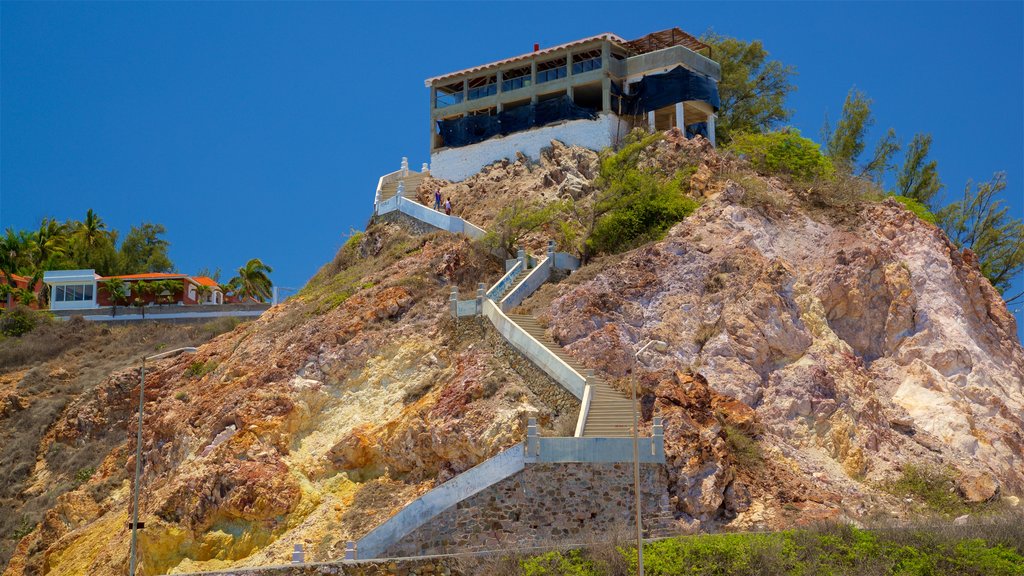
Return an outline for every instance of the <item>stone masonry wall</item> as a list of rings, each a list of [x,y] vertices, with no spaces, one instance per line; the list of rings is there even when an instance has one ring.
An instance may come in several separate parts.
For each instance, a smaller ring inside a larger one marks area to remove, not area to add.
[[[590,464],[586,463],[538,463],[527,465],[523,472],[504,480],[448,509],[386,551],[386,556],[397,557],[501,549],[510,547],[537,546],[587,542],[602,535],[633,528],[633,476],[631,463]],[[642,464],[641,479],[645,525],[651,535],[670,530],[671,516],[664,515],[662,505],[667,495],[667,474],[663,464]]]

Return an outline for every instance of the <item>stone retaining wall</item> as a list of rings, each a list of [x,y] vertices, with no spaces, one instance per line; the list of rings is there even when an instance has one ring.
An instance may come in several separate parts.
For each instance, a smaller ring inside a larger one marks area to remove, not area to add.
[[[514,547],[545,546],[564,543],[585,543],[611,533],[631,529],[634,508],[632,463],[597,464],[585,463],[528,463],[522,472],[503,480],[446,510],[387,550],[386,555],[396,557],[492,550]],[[642,502],[646,527],[653,534],[670,530],[671,519],[662,514],[662,506],[667,497],[667,473],[664,464],[642,464],[641,468]]]

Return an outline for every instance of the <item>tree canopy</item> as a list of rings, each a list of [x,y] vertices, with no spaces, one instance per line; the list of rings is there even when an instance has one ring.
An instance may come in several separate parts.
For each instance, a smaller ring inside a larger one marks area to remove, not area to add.
[[[721,144],[728,144],[736,133],[763,133],[788,121],[792,112],[785,106],[787,96],[797,88],[790,79],[796,74],[795,67],[769,58],[769,54],[760,41],[745,41],[708,32],[701,37],[701,41],[711,46],[713,57],[721,66],[721,79],[718,86],[721,103],[716,124],[716,141]]]
[[[968,248],[976,254],[982,272],[1001,293],[1008,289],[1013,278],[1024,269],[1024,222],[1010,217],[1004,201],[997,197],[1007,186],[1005,173],[998,172],[988,181],[975,185],[969,181],[965,186],[963,198],[947,206],[938,212],[939,223],[953,242],[962,248]],[[1008,298],[1008,302],[1021,297],[1022,293]]]

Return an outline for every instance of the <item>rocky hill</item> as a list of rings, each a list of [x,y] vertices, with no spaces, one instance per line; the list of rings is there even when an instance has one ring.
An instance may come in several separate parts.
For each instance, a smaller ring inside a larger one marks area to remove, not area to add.
[[[1024,490],[1024,352],[1015,336],[1014,320],[969,253],[958,252],[941,231],[894,203],[791,187],[782,180],[758,176],[741,162],[672,132],[643,151],[642,165],[669,174],[690,166],[687,190],[701,206],[658,241],[592,261],[563,281],[547,284],[523,304],[575,358],[625,390],[634,376],[641,384],[644,430],[655,414],[663,417],[669,465],[670,509],[680,530],[784,527],[828,518],[865,522],[914,514],[920,505],[886,487],[909,468],[942,470],[966,501],[999,501],[1011,507]],[[422,493],[524,438],[526,417],[537,417],[544,435],[571,435],[579,402],[507,346],[485,321],[449,318],[448,297],[452,285],[467,294],[503,275],[500,261],[465,237],[429,230],[405,217],[388,215],[352,237],[301,293],[258,319],[201,345],[198,355],[163,360],[147,376],[142,574],[159,574],[280,563],[300,541],[312,561],[342,558],[345,540],[359,538]],[[61,447],[98,446],[96,469],[55,499],[38,523],[15,533],[19,540],[4,574],[123,574],[127,566],[127,523],[135,428],[130,416],[139,373],[126,363],[87,392],[74,397],[34,446],[35,464],[19,493],[51,486]],[[438,186],[466,220],[490,229],[509,199],[587,201],[597,190],[598,154],[554,143],[541,162],[499,162],[461,184],[428,180],[418,191],[425,198]],[[56,373],[72,360],[64,354],[35,369],[6,370],[0,378],[13,391],[44,369]],[[529,233],[524,243],[535,252],[559,230],[553,225]],[[635,360],[635,345],[653,337],[668,346]],[[14,426],[9,410],[2,412],[0,427]]]

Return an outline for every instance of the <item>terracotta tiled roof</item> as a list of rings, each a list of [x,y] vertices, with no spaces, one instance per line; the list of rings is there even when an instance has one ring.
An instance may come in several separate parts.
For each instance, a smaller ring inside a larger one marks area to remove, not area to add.
[[[183,279],[187,277],[185,274],[162,273],[143,273],[141,274],[135,274],[101,277],[101,280],[113,279],[132,280],[163,279]]]
[[[198,277],[192,277],[191,280],[198,284],[213,287],[215,288],[219,286],[217,282],[211,278],[203,276]]]
[[[502,60],[489,63],[482,65],[448,73],[425,80],[425,86],[429,87],[435,82],[458,75],[480,71],[537,56],[542,56],[549,53],[553,53],[595,40],[604,39],[623,45],[627,42],[617,35],[609,33],[604,33],[532,52],[525,53],[520,55]]]

